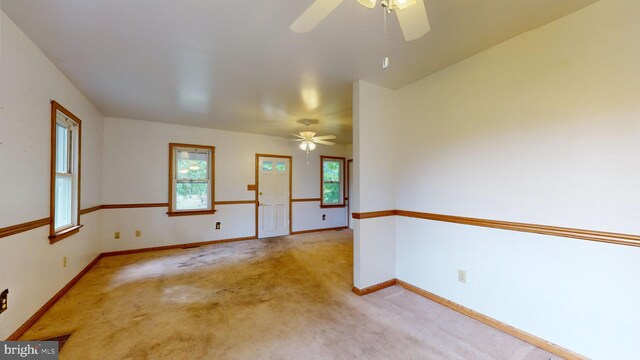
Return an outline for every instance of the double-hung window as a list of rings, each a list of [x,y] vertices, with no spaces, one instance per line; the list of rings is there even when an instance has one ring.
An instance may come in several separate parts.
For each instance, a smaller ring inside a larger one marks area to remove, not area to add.
[[[321,207],[340,207],[345,206],[344,175],[345,158],[339,157],[321,156]]]
[[[214,161],[215,147],[209,146],[171,143],[170,148],[170,164],[169,209],[168,216],[211,214],[214,213]]]
[[[52,128],[51,165],[51,207],[50,242],[53,243],[77,232],[81,226],[79,222],[80,193],[81,129],[81,120],[56,102],[52,100],[51,105]]]

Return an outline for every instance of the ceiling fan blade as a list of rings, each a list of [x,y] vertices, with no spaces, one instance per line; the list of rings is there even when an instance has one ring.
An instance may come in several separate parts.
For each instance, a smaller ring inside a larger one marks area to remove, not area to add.
[[[318,144],[329,145],[329,146],[336,145],[334,144],[336,143],[322,140],[315,140],[313,142]]]
[[[304,139],[290,139],[287,141],[296,141],[297,142],[304,141]]]
[[[424,3],[424,0],[417,0],[415,5],[405,8],[406,9],[396,11],[399,23],[406,41],[410,41],[418,39],[430,31],[430,27]]]
[[[332,135],[327,135],[323,136],[317,136],[312,139],[314,140],[327,140],[336,139],[336,136]]]
[[[305,33],[312,30],[327,16],[339,5],[344,1],[342,0],[316,0],[301,14],[290,26],[291,30],[297,33]]]
[[[290,135],[297,137],[301,139],[304,139],[304,137],[299,134],[295,134],[291,133]]]

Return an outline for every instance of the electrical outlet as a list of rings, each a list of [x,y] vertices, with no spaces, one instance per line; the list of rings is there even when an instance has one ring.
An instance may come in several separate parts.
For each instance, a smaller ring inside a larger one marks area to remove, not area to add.
[[[325,221],[326,219],[326,214],[323,214],[322,217],[322,221]]]
[[[67,258],[65,255],[63,258],[63,268],[66,268],[67,266]]]
[[[9,293],[8,289],[6,289],[1,293],[0,294],[0,313],[4,312],[8,307],[8,293]]]
[[[114,234],[114,238],[116,239],[120,239],[120,232],[115,232]]]
[[[216,222],[215,227],[216,230],[220,230],[221,228],[221,222]]]
[[[460,270],[459,268],[458,273],[458,281],[462,283],[466,283],[466,271],[464,270]]]
[[[141,237],[141,230],[136,230],[135,233],[135,237]]]

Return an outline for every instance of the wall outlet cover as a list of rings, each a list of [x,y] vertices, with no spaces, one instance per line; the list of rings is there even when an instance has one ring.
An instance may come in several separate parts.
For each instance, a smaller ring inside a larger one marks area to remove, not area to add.
[[[462,283],[466,283],[466,271],[464,270],[458,270],[458,281]]]

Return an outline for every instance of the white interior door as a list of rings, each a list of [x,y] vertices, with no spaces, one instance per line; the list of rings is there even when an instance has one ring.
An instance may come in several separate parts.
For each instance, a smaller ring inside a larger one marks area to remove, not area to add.
[[[258,195],[258,237],[262,238],[287,235],[289,234],[289,213],[290,179],[290,159],[284,158],[259,157],[258,172],[259,170]]]

